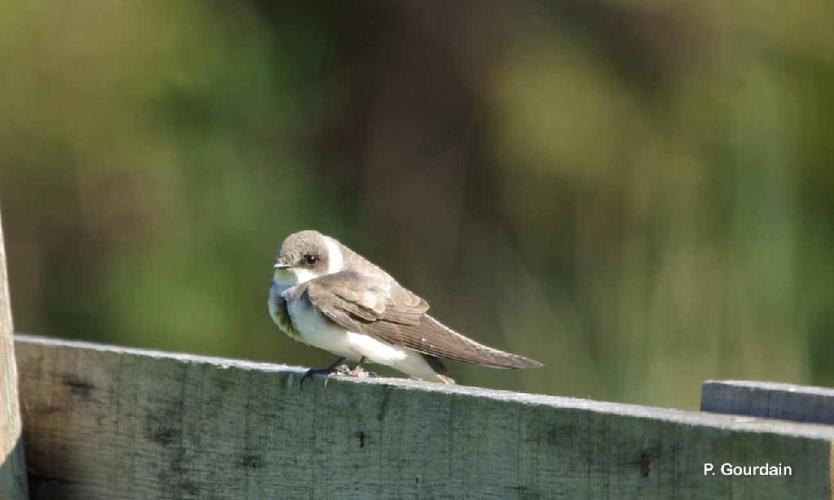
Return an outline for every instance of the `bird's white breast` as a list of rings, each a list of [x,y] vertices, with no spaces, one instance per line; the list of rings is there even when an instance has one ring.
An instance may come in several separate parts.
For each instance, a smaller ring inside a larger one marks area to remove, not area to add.
[[[299,335],[301,341],[315,347],[329,351],[340,356],[346,357],[352,360],[358,360],[361,356],[352,349],[346,330],[331,322],[305,300],[291,300],[287,302],[289,316],[296,331]]]
[[[362,333],[351,332],[330,321],[304,298],[291,299],[292,289],[273,282],[270,292],[269,309],[274,321],[291,337],[302,342],[354,361],[364,357],[371,362],[386,365],[418,378],[429,380],[442,381],[420,353],[406,347],[389,344]],[[276,303],[276,300],[285,300],[288,319],[284,317]],[[291,325],[285,324],[286,320],[290,320]]]
[[[315,347],[355,360],[365,357],[373,362],[390,365],[409,357],[410,351],[406,348],[389,344],[378,340],[368,335],[349,331],[332,322],[322,314],[305,299],[288,300],[287,309],[293,326],[301,341]]]

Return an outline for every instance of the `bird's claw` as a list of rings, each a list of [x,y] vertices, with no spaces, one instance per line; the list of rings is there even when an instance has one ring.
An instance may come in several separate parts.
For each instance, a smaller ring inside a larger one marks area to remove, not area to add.
[[[340,364],[320,369],[310,369],[305,372],[300,381],[300,387],[303,392],[303,383],[310,377],[314,375],[323,375],[327,376],[331,375],[340,376],[353,377],[361,379],[377,377],[377,374],[371,371],[366,370],[360,365],[358,365],[352,369],[345,363]]]
[[[350,369],[348,365],[343,363],[338,366],[318,369],[310,369],[305,372],[300,381],[300,387],[303,392],[303,383],[310,377],[314,375],[324,375],[326,376],[334,373],[339,375],[344,374],[350,373]]]

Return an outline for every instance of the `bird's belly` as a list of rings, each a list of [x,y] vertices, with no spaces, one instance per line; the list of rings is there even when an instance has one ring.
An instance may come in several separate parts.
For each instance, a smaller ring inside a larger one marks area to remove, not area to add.
[[[452,379],[439,377],[435,371],[428,363],[422,354],[406,347],[385,343],[367,335],[351,332],[347,332],[348,340],[353,350],[372,362],[388,366],[414,377],[426,380],[448,382]]]
[[[405,359],[408,355],[408,349],[403,347],[395,346],[378,340],[368,335],[352,332],[347,332],[347,340],[353,351],[367,358],[373,362],[390,366]]]
[[[333,353],[355,361],[362,357],[352,347],[346,330],[333,323],[303,300],[288,301],[288,312],[293,326],[301,341],[307,344]]]

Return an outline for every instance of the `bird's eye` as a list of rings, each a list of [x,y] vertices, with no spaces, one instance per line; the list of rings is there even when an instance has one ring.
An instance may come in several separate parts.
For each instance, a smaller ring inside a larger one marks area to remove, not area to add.
[[[310,265],[314,265],[318,262],[319,258],[317,256],[308,254],[303,257],[304,260],[306,264]]]

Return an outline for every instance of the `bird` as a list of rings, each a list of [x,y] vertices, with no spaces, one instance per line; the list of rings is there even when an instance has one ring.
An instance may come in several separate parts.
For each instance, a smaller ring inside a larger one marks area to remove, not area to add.
[[[274,263],[268,301],[269,314],[280,330],[296,341],[333,353],[338,357],[329,367],[308,370],[302,378],[302,382],[311,375],[339,372],[359,376],[367,376],[362,364],[368,362],[390,367],[415,379],[448,384],[455,384],[443,362],[452,360],[495,368],[537,368],[543,366],[539,361],[486,346],[451,329],[428,314],[429,304],[422,298],[401,285],[389,274],[337,240],[314,230],[302,230],[289,235],[282,241]],[[352,370],[345,364],[346,360],[358,363]]]

